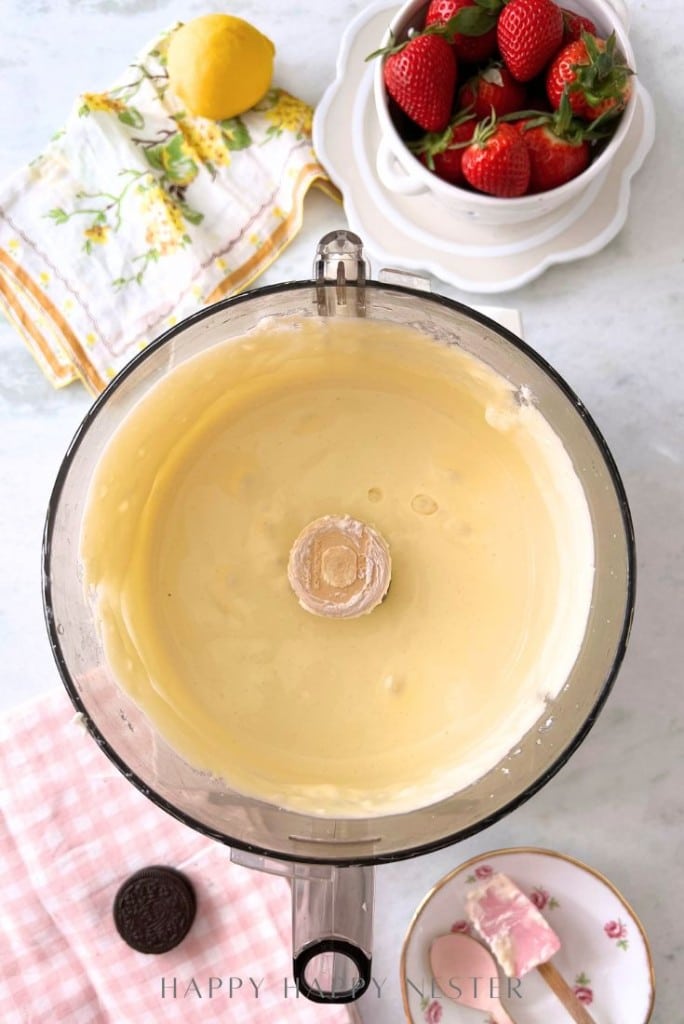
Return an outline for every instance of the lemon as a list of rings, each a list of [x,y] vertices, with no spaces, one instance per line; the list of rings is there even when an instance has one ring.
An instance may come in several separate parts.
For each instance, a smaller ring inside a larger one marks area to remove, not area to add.
[[[261,100],[271,83],[275,50],[273,43],[250,23],[240,18],[224,14],[208,14],[189,21],[175,32],[169,44],[167,65],[170,85],[191,114],[217,120],[221,120],[242,114]]]

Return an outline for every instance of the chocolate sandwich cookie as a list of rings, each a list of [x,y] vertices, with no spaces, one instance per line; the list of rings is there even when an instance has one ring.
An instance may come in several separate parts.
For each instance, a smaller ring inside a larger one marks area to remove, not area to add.
[[[157,954],[171,950],[183,940],[192,925],[196,912],[196,898],[192,884],[181,872],[169,867],[155,865],[141,869],[130,876],[120,887],[114,900],[113,913],[115,925],[119,934],[130,947],[142,953]]]

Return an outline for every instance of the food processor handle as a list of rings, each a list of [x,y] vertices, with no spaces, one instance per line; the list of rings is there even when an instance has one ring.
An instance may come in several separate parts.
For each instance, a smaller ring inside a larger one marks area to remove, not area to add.
[[[292,880],[293,922],[293,972],[298,991],[312,1001],[322,1003],[349,1003],[359,998],[370,985],[373,920],[374,868],[365,866],[331,867],[327,878],[322,878],[318,869],[307,873],[308,864],[298,864]]]

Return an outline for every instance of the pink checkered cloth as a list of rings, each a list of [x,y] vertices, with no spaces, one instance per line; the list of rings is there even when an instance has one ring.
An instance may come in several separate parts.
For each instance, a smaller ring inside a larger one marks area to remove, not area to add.
[[[0,1020],[5,1024],[54,1024],[158,1024],[162,1022],[196,1022],[348,1024],[357,1017],[351,1007],[317,1005],[295,995],[291,967],[290,892],[286,880],[232,865],[227,849],[184,826],[152,804],[121,776],[75,719],[66,694],[59,689],[0,719],[0,860],[4,869],[0,910]],[[111,910],[117,888],[137,868],[156,863],[176,867],[188,875],[197,893],[197,919],[180,946],[162,956],[135,953],[118,937]]]

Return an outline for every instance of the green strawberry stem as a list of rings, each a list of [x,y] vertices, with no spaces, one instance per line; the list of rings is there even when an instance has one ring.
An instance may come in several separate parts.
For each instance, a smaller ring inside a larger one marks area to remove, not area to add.
[[[442,153],[448,150],[462,148],[470,143],[452,143],[452,133],[455,128],[472,118],[472,105],[458,112],[443,132],[429,132],[416,141],[407,143],[407,148],[416,155],[425,155],[427,165],[430,170],[434,170],[434,156]]]
[[[569,88],[567,84],[563,91],[558,110],[554,112],[536,111],[518,111],[499,117],[500,121],[514,122],[525,119],[526,123],[521,130],[526,131],[544,125],[559,138],[574,144],[579,144],[583,141],[598,141],[608,138],[613,132],[614,125],[605,124],[615,120],[612,111],[604,113],[588,124],[580,119],[574,117],[569,98]]]
[[[454,16],[444,23],[433,23],[420,30],[410,30],[408,38],[398,43],[390,31],[390,45],[378,49],[366,56],[365,62],[380,56],[385,57],[401,52],[412,40],[425,35],[441,35],[451,44],[455,35],[482,36],[495,27],[500,12],[506,0],[475,0],[475,6],[460,9]]]
[[[500,121],[506,120],[511,118],[502,117],[498,120],[493,107],[491,116],[483,119],[475,125],[470,139],[456,143],[452,142],[444,146],[444,149],[448,149],[452,150],[463,149],[471,145],[475,145],[483,147],[496,130]],[[454,121],[452,123],[447,131],[454,127]]]
[[[581,35],[589,60],[588,64],[576,64],[572,66],[575,77],[570,85],[571,91],[582,91],[591,106],[595,106],[605,99],[621,99],[627,80],[634,72],[624,61],[623,57],[616,49],[616,37],[613,31],[605,42],[605,49],[600,48],[596,37],[584,31]]]
[[[485,146],[487,142],[495,133],[499,122],[493,107],[491,115],[476,124],[470,143],[467,142],[463,145],[475,145],[481,148]]]
[[[371,53],[365,59],[366,62],[379,56],[385,57],[399,53],[414,40],[422,36],[434,35],[439,36],[444,36],[449,43],[456,30],[450,31],[449,27],[456,20],[456,16],[448,21],[450,22],[438,24],[437,23],[426,26],[423,30],[409,30],[409,35],[407,39],[397,43],[392,33],[390,31],[390,44]]]
[[[473,5],[461,8],[447,24],[453,23],[458,34],[470,37],[480,37],[495,28],[500,13],[504,5],[504,0],[474,0]]]

